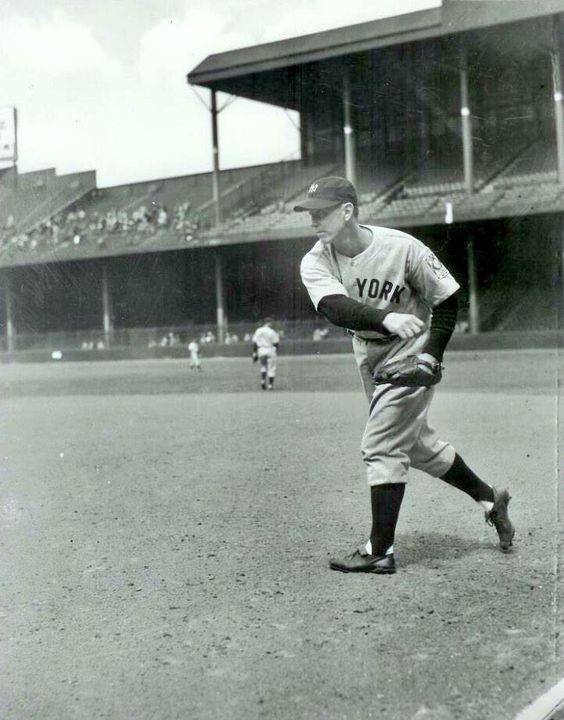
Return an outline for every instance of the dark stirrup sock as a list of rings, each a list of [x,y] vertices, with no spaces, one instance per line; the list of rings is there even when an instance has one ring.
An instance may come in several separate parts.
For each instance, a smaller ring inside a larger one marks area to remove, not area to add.
[[[494,496],[493,489],[479,478],[465,463],[457,453],[451,467],[440,479],[466,493],[477,502],[485,501],[494,503]]]
[[[372,555],[378,556],[383,555],[393,545],[396,526],[405,490],[405,483],[390,483],[371,486],[372,526],[370,537],[372,548]]]

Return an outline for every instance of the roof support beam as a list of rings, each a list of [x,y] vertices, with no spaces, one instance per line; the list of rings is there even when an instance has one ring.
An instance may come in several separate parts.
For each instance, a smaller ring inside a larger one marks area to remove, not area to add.
[[[466,49],[462,46],[460,57],[460,83],[461,105],[460,109],[462,128],[463,160],[465,189],[469,193],[474,193],[474,168],[471,111],[469,105],[468,74],[468,67]]]
[[[560,40],[561,32],[559,16],[555,15],[553,18],[553,45],[551,53],[555,123],[557,154],[558,177],[561,184],[564,184],[564,116],[563,103],[561,57],[561,44]]]
[[[351,91],[350,72],[349,68],[345,68],[343,78],[343,89],[342,93],[343,105],[343,112],[344,128],[343,126],[344,140],[345,170],[346,179],[354,185],[356,184],[356,148],[351,108]]]
[[[217,226],[221,225],[222,219],[220,180],[219,147],[218,132],[218,115],[216,91],[211,89],[211,104],[212,140],[213,166],[213,198],[215,210],[215,221]]]
[[[478,293],[478,282],[476,268],[474,242],[471,237],[466,243],[467,261],[467,270],[469,294],[469,331],[474,334],[480,332],[480,319]]]
[[[558,218],[559,228],[559,240],[560,270],[560,285],[561,289],[560,306],[561,308],[559,325],[560,329],[564,329],[564,213],[561,213]]]
[[[108,277],[108,265],[105,261],[102,268],[102,280],[101,284],[102,294],[103,322],[104,344],[108,349],[111,345],[114,328],[113,329],[112,310],[112,300]]]
[[[219,250],[214,253],[215,273],[216,305],[216,315],[217,331],[216,336],[219,344],[223,344],[225,340],[226,326],[223,284],[222,259]]]
[[[8,352],[13,352],[16,348],[16,334],[14,320],[14,297],[13,293],[11,273],[9,270],[5,270],[3,274],[5,298],[5,307],[6,321],[5,330],[6,348]]]

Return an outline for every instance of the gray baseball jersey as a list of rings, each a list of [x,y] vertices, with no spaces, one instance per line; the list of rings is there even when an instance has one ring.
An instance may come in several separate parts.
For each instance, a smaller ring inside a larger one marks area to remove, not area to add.
[[[301,264],[301,274],[303,282],[316,309],[323,296],[334,294],[343,294],[357,301],[375,308],[413,314],[428,324],[432,308],[447,298],[459,289],[459,285],[430,249],[417,239],[401,231],[373,226],[362,226],[371,231],[374,240],[365,251],[352,258],[341,255],[330,245],[326,245],[319,241],[304,257]],[[376,339],[384,337],[381,333],[374,331],[362,331],[359,335],[366,339]]]
[[[252,342],[257,345],[259,357],[262,355],[261,351],[268,351],[277,349],[274,346],[280,342],[280,338],[278,333],[268,325],[263,325],[256,330],[252,338]]]
[[[264,325],[256,330],[252,338],[252,342],[257,346],[257,354],[261,364],[261,368],[266,369],[269,377],[274,378],[276,374],[277,364],[277,351],[276,346],[280,341],[280,337],[278,333],[268,325]]]

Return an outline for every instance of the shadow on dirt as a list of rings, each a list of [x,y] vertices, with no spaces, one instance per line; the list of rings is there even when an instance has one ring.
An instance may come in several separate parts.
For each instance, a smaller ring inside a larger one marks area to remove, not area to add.
[[[496,550],[496,544],[495,537],[488,541],[467,540],[457,536],[434,533],[427,534],[417,533],[400,534],[397,539],[398,553],[398,558],[403,568],[412,565],[421,565],[431,567],[436,567],[438,563],[443,563],[450,560],[458,560],[460,557],[484,550]]]

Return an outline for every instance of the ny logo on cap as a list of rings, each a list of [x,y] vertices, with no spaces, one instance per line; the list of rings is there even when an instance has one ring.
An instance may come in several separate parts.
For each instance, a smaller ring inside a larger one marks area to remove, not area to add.
[[[318,187],[318,183],[316,182],[315,182],[310,186],[309,190],[309,194],[313,194],[317,191]]]

